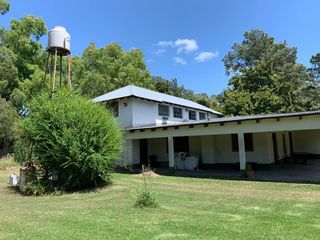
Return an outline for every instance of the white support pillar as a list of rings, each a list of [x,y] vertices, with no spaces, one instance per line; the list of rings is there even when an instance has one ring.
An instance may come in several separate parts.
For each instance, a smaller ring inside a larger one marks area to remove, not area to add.
[[[127,142],[127,165],[132,166],[133,164],[133,141],[132,139],[128,139]]]
[[[169,164],[169,168],[173,169],[175,168],[174,155],[174,142],[173,137],[168,137],[168,152]]]
[[[245,146],[244,133],[238,133],[238,141],[239,153],[240,167],[240,171],[243,172],[246,170],[246,157]]]

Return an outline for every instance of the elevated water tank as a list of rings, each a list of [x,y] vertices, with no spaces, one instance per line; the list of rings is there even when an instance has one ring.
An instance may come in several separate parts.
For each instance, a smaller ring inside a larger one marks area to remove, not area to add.
[[[70,53],[70,35],[63,26],[56,26],[51,30],[49,31],[48,38],[48,46],[47,50],[51,53],[54,54],[57,49],[57,55],[63,55],[61,56],[69,55]]]

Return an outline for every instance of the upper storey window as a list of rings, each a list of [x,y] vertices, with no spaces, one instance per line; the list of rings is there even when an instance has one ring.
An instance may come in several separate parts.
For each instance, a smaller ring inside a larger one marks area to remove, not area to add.
[[[205,120],[206,118],[206,113],[202,112],[199,112],[199,119],[201,120]]]
[[[196,111],[189,110],[189,119],[192,120],[196,120]]]
[[[182,118],[182,108],[173,107],[173,117],[176,118]]]
[[[159,104],[158,107],[158,114],[159,116],[163,116],[167,117],[170,116],[169,107],[168,105]]]
[[[119,115],[119,107],[118,102],[112,101],[114,102],[111,102],[107,103],[107,108],[108,108],[113,112],[115,117],[118,117]]]

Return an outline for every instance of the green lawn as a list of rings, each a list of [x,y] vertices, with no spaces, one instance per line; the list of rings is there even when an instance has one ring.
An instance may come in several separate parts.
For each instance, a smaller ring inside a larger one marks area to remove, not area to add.
[[[203,179],[198,179],[160,176],[152,178],[152,187],[156,194],[159,205],[157,209],[137,209],[133,207],[137,191],[142,185],[142,177],[137,175],[114,174],[113,185],[97,191],[69,194],[53,197],[24,197],[7,187],[7,179],[9,171],[0,170],[0,239],[157,239],[300,239],[320,239],[320,185],[287,184]]]

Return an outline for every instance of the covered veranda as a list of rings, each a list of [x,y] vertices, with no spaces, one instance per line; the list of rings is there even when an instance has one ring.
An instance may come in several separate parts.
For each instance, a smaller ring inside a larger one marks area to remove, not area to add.
[[[305,113],[298,113],[230,118],[220,118],[204,123],[185,124],[134,128],[126,130],[127,150],[123,157],[127,165],[136,166],[151,163],[151,167],[161,170],[167,167],[177,170],[177,154],[184,151],[189,156],[198,158],[197,171],[190,171],[178,170],[176,174],[186,176],[227,178],[239,178],[240,174],[248,171],[248,166],[253,167],[252,179],[261,180],[299,182],[320,182],[319,162],[318,157],[320,153],[320,112],[309,112]]]

